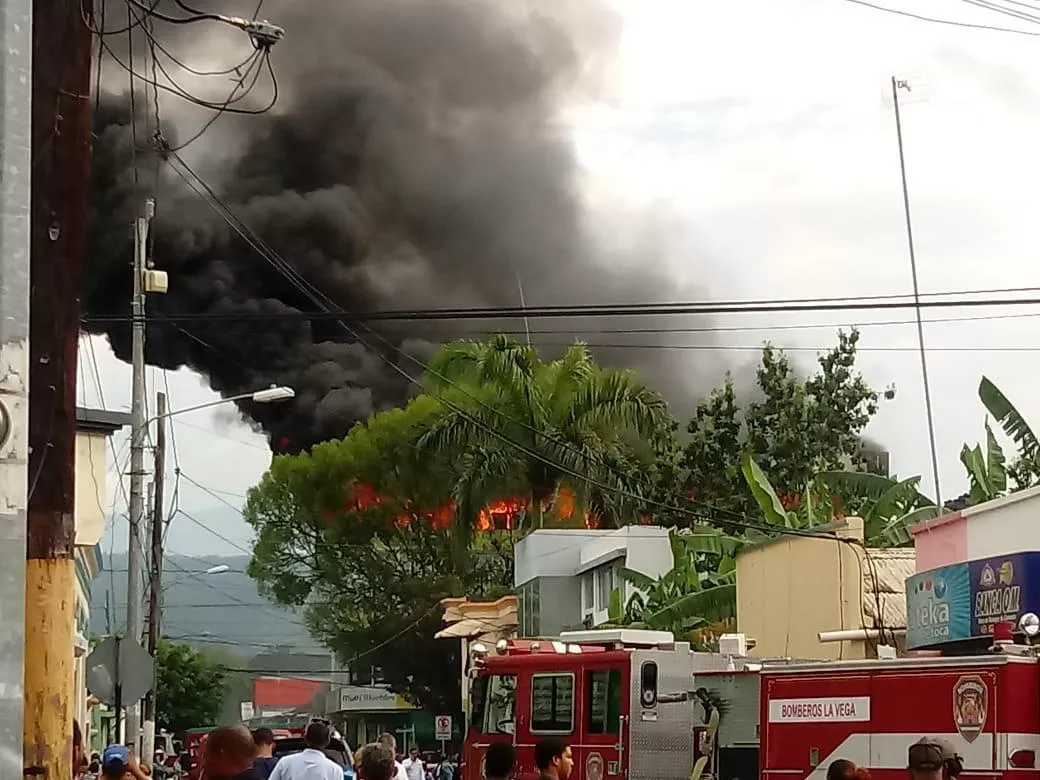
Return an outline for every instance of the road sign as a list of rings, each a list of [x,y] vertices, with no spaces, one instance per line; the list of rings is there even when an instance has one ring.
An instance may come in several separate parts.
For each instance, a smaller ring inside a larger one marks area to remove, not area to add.
[[[88,690],[102,702],[111,705],[116,704],[116,691],[117,675],[122,687],[122,703],[138,702],[153,686],[154,665],[152,658],[138,642],[119,637],[109,637],[96,646],[86,659],[86,682]]]
[[[448,715],[438,715],[435,719],[435,739],[441,741],[449,741],[452,737],[452,717]]]

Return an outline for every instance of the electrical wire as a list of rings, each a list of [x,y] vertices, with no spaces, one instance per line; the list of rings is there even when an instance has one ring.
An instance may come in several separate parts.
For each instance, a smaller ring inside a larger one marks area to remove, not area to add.
[[[224,109],[246,96],[252,91],[260,77],[261,71],[259,64],[261,57],[259,53],[249,63],[248,67],[238,80],[220,109],[215,113],[189,138],[175,147],[171,147],[171,151],[181,151],[200,138],[220,117]],[[255,74],[248,88],[245,88],[243,95],[236,99],[235,96],[239,89],[243,88],[246,80],[255,67]],[[273,108],[278,95],[275,95],[267,109]]]
[[[846,2],[884,12],[922,21],[950,26],[1023,35],[1034,37],[1040,36],[1040,32],[1029,31],[982,24],[971,23],[931,17],[876,4],[867,0],[842,0]]]
[[[685,304],[641,304],[639,308],[625,307],[607,308],[577,307],[562,309],[543,307],[523,309],[510,307],[483,308],[348,311],[340,308],[331,308],[323,311],[271,312],[212,312],[185,314],[166,313],[161,316],[164,321],[182,323],[330,321],[337,322],[479,320],[538,318],[586,318],[639,316],[652,317],[662,316],[820,312],[833,311],[876,311],[914,308],[916,304],[923,309],[1034,306],[1040,305],[1040,296],[1013,298],[974,298],[935,300],[922,300],[918,305],[909,300],[888,301],[867,297],[849,297],[837,302],[779,302],[775,303],[739,302],[730,303],[692,302]],[[82,320],[87,325],[133,322],[132,315],[85,316]],[[158,318],[147,314],[144,321],[151,322]]]
[[[1024,12],[1008,8],[986,0],[961,0],[962,2],[1013,18],[1034,23],[1040,22],[1040,18]]]
[[[263,55],[273,82],[273,95],[271,103],[266,107],[259,109],[246,109],[230,107],[225,107],[219,103],[203,100],[181,88],[160,63],[156,65],[160,72],[171,82],[173,86],[154,81],[132,70],[132,66],[124,62],[101,38],[103,47],[113,61],[123,69],[128,71],[137,79],[198,106],[212,110],[245,115],[255,115],[265,113],[271,109],[277,100],[278,96],[278,86],[268,53]]]

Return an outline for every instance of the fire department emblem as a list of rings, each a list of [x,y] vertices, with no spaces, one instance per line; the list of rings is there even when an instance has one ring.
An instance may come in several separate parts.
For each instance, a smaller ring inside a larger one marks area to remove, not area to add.
[[[953,690],[953,712],[955,724],[962,737],[970,743],[974,741],[984,729],[987,717],[988,703],[988,689],[982,678],[976,675],[966,675],[959,678]]]
[[[586,772],[585,774],[586,780],[603,780],[604,772],[604,764],[602,756],[597,753],[593,753],[588,756],[586,763]]]

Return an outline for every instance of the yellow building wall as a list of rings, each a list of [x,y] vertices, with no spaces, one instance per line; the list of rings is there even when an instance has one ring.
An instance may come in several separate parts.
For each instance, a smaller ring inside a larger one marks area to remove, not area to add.
[[[820,643],[817,632],[862,628],[863,570],[859,548],[830,538],[813,538],[788,536],[753,547],[741,553],[737,559],[737,630],[756,642],[751,655],[760,658],[844,659],[865,658],[866,642]],[[849,526],[838,533],[844,536],[862,536],[862,520],[848,517]]]

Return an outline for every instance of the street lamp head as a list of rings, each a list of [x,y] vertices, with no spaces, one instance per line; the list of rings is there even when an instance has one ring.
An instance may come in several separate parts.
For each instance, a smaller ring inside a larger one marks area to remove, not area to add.
[[[267,403],[288,400],[295,397],[295,392],[292,388],[283,386],[273,386],[266,389],[257,391],[252,394],[251,400],[257,403]]]
[[[209,567],[204,573],[207,575],[221,574],[229,571],[230,567],[225,564]]]

